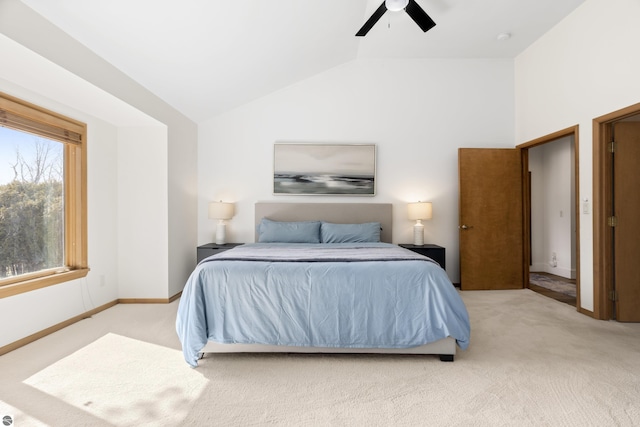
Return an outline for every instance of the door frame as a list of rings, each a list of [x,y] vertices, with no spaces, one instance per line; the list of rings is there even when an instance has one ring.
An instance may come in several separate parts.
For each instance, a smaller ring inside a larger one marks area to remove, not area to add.
[[[593,256],[594,308],[593,315],[596,319],[607,320],[612,318],[612,306],[609,296],[613,288],[613,276],[612,247],[613,243],[609,227],[607,223],[607,217],[611,215],[612,199],[612,186],[610,158],[607,151],[608,145],[611,141],[612,124],[617,121],[640,113],[640,103],[639,103],[593,119]]]
[[[582,309],[580,302],[580,231],[579,188],[579,126],[575,125],[524,143],[516,146],[521,152],[522,157],[523,195],[523,228],[524,234],[523,239],[524,245],[524,249],[523,253],[524,259],[523,279],[525,284],[529,284],[529,260],[531,255],[530,236],[531,231],[530,222],[530,186],[528,168],[528,149],[548,143],[567,136],[573,136],[574,144],[574,172],[575,176],[574,185],[574,201],[576,236],[576,310],[585,314],[592,316],[591,312]]]

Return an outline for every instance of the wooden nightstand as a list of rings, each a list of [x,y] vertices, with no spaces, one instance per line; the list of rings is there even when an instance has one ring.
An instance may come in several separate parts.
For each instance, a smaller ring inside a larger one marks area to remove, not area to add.
[[[432,259],[438,263],[442,268],[446,270],[445,248],[437,245],[431,244],[426,244],[421,246],[417,246],[413,244],[399,244],[400,247],[407,249],[428,257]]]
[[[231,249],[243,244],[239,243],[226,243],[221,245],[214,243],[207,243],[209,244],[202,245],[197,247],[197,261],[198,263],[203,260],[203,259],[218,253]]]

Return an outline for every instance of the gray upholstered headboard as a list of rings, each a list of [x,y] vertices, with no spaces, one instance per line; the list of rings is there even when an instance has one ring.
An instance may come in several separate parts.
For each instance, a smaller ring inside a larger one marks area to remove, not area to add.
[[[381,222],[381,242],[392,243],[392,204],[388,203],[297,203],[275,202],[256,202],[255,207],[255,221],[256,227],[263,217],[276,221],[293,221],[318,220],[336,223],[343,223],[347,224],[371,222]]]

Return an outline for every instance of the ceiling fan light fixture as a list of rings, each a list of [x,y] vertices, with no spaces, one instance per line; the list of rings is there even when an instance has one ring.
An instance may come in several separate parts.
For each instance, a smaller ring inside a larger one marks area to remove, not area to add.
[[[409,2],[409,0],[385,0],[385,6],[387,10],[392,11],[400,11],[405,9]]]

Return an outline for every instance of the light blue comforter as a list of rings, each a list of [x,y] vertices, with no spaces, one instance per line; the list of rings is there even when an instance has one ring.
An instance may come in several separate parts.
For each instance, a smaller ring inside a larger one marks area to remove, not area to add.
[[[382,243],[334,244],[267,244],[259,243],[240,246],[205,259],[195,269],[186,283],[179,305],[176,327],[187,363],[197,367],[198,354],[208,340],[224,343],[264,344],[294,346],[372,348],[409,348],[452,336],[463,350],[468,346],[470,334],[468,313],[458,293],[442,269],[430,259],[394,245]]]

